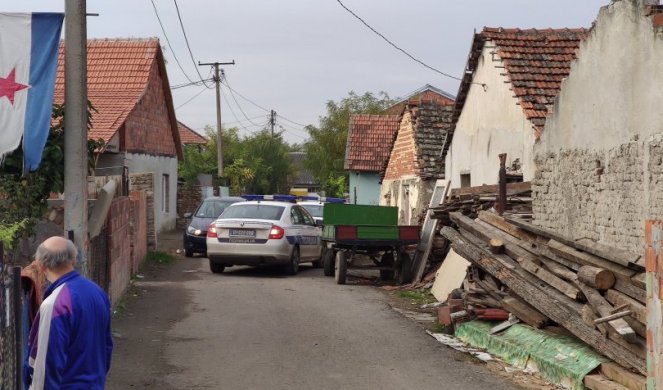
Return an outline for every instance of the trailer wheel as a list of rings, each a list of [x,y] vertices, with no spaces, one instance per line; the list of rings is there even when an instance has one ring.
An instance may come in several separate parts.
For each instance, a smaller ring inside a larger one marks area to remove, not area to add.
[[[392,252],[386,252],[381,256],[380,267],[387,267],[390,269],[380,269],[380,278],[383,280],[390,280],[394,278],[394,257]]]
[[[346,280],[347,268],[347,264],[346,255],[344,251],[337,251],[335,259],[335,266],[334,273],[335,279],[337,284],[341,285],[345,284]]]
[[[410,256],[406,253],[402,252],[400,256],[401,258],[401,262],[399,276],[398,280],[400,285],[406,284],[412,282],[412,262]]]
[[[333,249],[327,248],[324,253],[322,262],[323,264],[323,272],[325,276],[330,276],[328,277],[334,276],[334,257],[335,253]]]

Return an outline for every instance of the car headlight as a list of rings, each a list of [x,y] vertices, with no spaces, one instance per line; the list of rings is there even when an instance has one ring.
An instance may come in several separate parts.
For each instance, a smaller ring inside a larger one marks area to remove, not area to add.
[[[196,229],[191,226],[188,226],[187,231],[187,233],[191,234],[195,234]]]
[[[198,236],[202,235],[202,230],[198,229],[197,228],[194,232],[194,235]]]

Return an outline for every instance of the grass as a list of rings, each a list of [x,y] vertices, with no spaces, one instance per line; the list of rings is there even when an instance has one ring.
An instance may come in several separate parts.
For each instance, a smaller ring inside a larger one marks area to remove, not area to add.
[[[429,292],[431,290],[425,289],[423,290],[399,291],[398,296],[403,299],[409,300],[413,305],[424,305],[422,304],[432,303],[437,301],[434,296]]]
[[[434,333],[444,333],[444,334],[448,333],[448,331],[446,325],[438,323],[436,323],[431,330]]]
[[[164,252],[158,251],[151,251],[150,253],[149,251],[146,257],[146,261],[155,263],[160,264],[167,264],[172,262],[175,258],[176,257],[172,255]]]

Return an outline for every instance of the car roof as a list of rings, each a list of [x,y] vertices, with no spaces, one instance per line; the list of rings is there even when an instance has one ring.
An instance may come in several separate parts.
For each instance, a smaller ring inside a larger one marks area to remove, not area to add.
[[[229,206],[230,207],[240,205],[264,205],[283,206],[291,206],[296,204],[290,202],[276,201],[242,201]]]
[[[227,197],[212,196],[204,199],[204,201],[228,201],[241,202],[245,200],[244,198],[238,197],[227,196]]]
[[[320,206],[324,205],[324,202],[318,201],[302,201],[297,203],[297,204],[304,205],[320,205]]]

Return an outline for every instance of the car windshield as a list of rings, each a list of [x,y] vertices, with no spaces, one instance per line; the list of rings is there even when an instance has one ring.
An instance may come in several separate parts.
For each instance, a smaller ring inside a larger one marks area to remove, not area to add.
[[[196,212],[195,217],[204,218],[217,218],[226,208],[230,204],[233,202],[227,202],[215,200],[205,200],[200,206]]]
[[[241,219],[255,219],[278,220],[281,218],[285,207],[281,206],[254,204],[246,204],[244,205],[235,205],[226,209],[219,218],[224,219],[236,218]]]
[[[303,207],[314,217],[318,217],[319,218],[323,217],[323,206],[321,205],[300,205]]]

